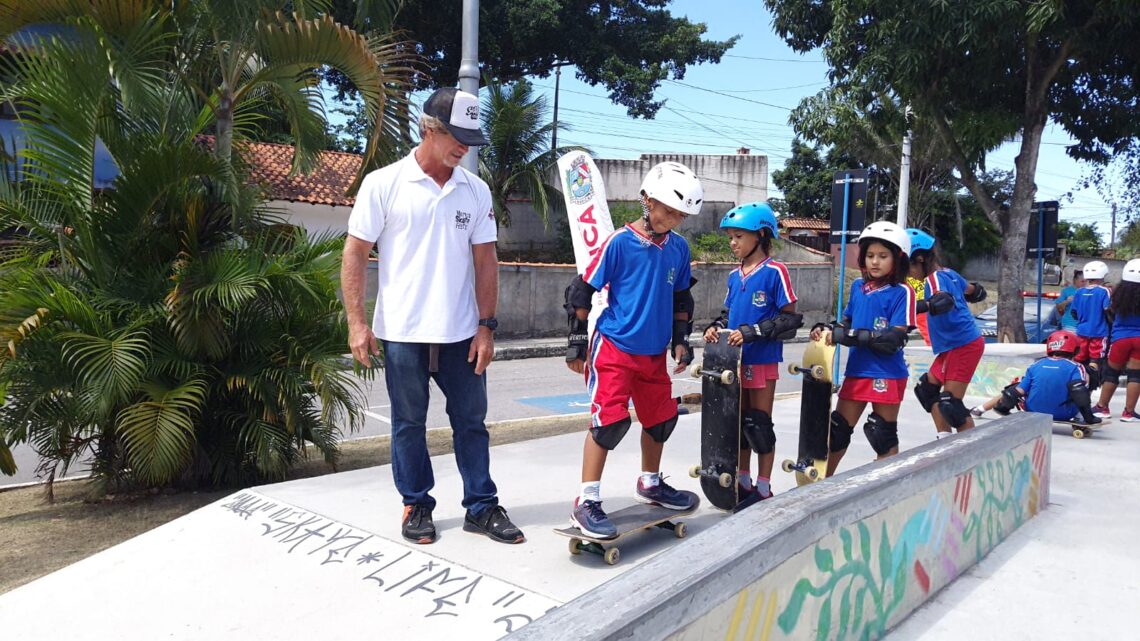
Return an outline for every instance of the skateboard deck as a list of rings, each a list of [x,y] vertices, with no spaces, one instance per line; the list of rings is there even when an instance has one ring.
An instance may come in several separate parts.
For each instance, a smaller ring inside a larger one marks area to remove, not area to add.
[[[807,343],[800,364],[792,363],[787,370],[793,375],[802,374],[803,380],[802,384],[800,422],[797,456],[796,460],[785,459],[780,467],[786,472],[795,472],[797,487],[820,480],[826,476],[829,450],[830,418],[834,380],[833,364],[835,346],[826,345],[827,333],[818,340]]]
[[[1101,423],[1091,425],[1078,421],[1063,421],[1053,420],[1054,426],[1061,426],[1071,431],[1073,438],[1082,439],[1092,435],[1092,433],[1110,424],[1111,419],[1102,419]]]
[[[738,505],[737,484],[740,444],[740,403],[741,389],[738,376],[740,348],[727,344],[728,330],[721,330],[718,342],[705,344],[702,362],[692,367],[691,375],[702,380],[701,447],[701,462],[689,469],[690,477],[699,478],[702,490],[712,505],[722,510],[731,510]]]
[[[673,519],[691,514],[699,507],[700,499],[692,492],[682,491],[683,494],[690,495],[694,501],[693,507],[687,510],[678,511],[651,504],[638,503],[615,511],[608,516],[617,529],[616,536],[609,538],[600,538],[585,534],[577,527],[555,528],[556,533],[570,538],[569,551],[571,555],[580,555],[583,551],[601,556],[608,565],[615,565],[620,559],[620,550],[615,543],[632,532],[656,528],[671,530],[676,538],[684,538],[688,532],[685,523]]]

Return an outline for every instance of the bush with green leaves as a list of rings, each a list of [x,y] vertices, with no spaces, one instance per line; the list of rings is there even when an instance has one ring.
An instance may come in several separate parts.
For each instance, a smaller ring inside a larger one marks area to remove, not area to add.
[[[209,114],[171,68],[175,39],[161,16],[139,14],[102,22],[93,16],[69,19],[67,36],[24,43],[21,53],[3,61],[0,98],[17,106],[26,142],[13,163],[0,170],[0,229],[19,228],[18,241],[4,252],[0,271],[0,472],[15,473],[11,447],[29,442],[41,458],[40,472],[50,481],[79,461],[91,460],[95,491],[171,485],[218,485],[278,479],[311,447],[328,461],[335,461],[340,433],[360,425],[363,399],[352,372],[339,366],[347,341],[345,319],[336,295],[341,242],[334,238],[312,238],[292,227],[277,225],[259,192],[246,185],[238,167],[201,144]],[[96,141],[103,143],[119,171],[110,189],[95,189]]]

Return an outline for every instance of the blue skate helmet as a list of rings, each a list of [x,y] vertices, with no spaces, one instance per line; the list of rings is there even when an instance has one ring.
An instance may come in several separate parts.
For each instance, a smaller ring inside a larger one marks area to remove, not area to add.
[[[926,250],[930,250],[934,247],[936,240],[933,236],[920,229],[914,228],[907,228],[906,232],[910,238],[911,242],[912,251]]]
[[[720,228],[738,228],[750,231],[758,232],[762,229],[768,229],[772,238],[778,238],[777,220],[771,207],[765,202],[754,202],[740,205],[728,211],[723,218],[720,224]]]

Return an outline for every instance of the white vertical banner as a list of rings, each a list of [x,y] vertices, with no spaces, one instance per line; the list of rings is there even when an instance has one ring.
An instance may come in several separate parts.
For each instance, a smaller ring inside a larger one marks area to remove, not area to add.
[[[581,275],[600,249],[604,242],[613,231],[613,224],[610,214],[603,181],[597,166],[589,155],[581,151],[571,151],[559,158],[557,165],[562,184],[575,257],[576,269]],[[600,313],[606,307],[608,290],[604,289],[595,294],[589,318],[591,332]]]

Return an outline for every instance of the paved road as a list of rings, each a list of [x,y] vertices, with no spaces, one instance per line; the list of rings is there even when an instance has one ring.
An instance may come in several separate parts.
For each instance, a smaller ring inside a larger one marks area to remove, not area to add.
[[[588,408],[588,399],[582,377],[567,369],[563,356],[492,362],[488,370],[489,422],[586,412]],[[366,421],[361,430],[345,435],[346,440],[388,434],[391,428],[390,404],[382,374],[374,381],[362,383],[367,395]],[[36,456],[27,445],[12,449],[19,469],[14,477],[0,477],[0,487],[35,481]],[[427,424],[430,429],[449,426],[443,395],[432,382]],[[674,376],[674,396],[700,391],[700,382],[684,372]],[[799,392],[799,381],[784,374],[777,384],[777,393]],[[785,361],[798,359],[805,344],[790,343],[785,346]],[[84,466],[77,464],[72,475],[86,475]],[[700,358],[701,350],[695,355]]]

